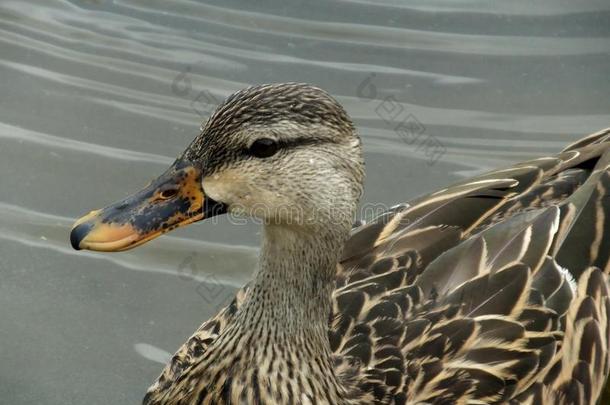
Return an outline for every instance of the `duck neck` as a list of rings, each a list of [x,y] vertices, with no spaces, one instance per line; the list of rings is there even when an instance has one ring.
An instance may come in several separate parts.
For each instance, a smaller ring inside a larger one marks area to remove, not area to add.
[[[331,298],[338,259],[343,245],[350,229],[339,229],[315,230],[283,225],[265,225],[259,267],[239,317],[240,323],[252,330],[267,330],[291,336],[301,336],[308,334],[319,335],[328,347],[327,336],[328,322],[332,303]]]
[[[249,358],[249,364],[257,364],[259,378],[263,381],[273,381],[276,398],[281,397],[281,392],[291,392],[303,401],[318,402],[322,404],[344,404],[347,391],[335,374],[328,334],[328,324],[332,306],[332,294],[337,263],[348,230],[338,230],[311,232],[284,226],[266,225],[264,232],[259,268],[242,306],[236,315],[236,326],[243,341],[251,341],[244,357]],[[285,370],[284,378],[280,380],[276,370]],[[262,366],[272,361],[273,367]],[[322,401],[320,395],[327,399]]]

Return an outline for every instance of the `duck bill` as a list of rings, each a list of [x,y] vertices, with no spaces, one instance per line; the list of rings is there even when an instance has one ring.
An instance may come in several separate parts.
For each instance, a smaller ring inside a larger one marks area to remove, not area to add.
[[[109,252],[129,250],[176,228],[226,212],[224,205],[207,198],[202,190],[202,171],[189,162],[178,160],[163,174],[142,190],[120,201],[100,210],[93,211],[77,220],[73,226],[70,237],[72,247],[77,250],[84,249]]]

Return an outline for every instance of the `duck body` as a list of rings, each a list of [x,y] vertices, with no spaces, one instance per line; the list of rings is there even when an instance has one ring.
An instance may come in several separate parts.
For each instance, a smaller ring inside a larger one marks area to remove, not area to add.
[[[610,339],[608,277],[610,270],[610,129],[590,135],[556,155],[528,161],[479,176],[394,207],[377,218],[350,231],[350,225],[361,190],[363,171],[360,143],[347,114],[323,91],[300,83],[253,87],[238,93],[224,102],[203,127],[201,135],[177,161],[200,161],[202,194],[232,211],[265,219],[260,261],[253,280],[238,292],[233,302],[201,326],[177,352],[144,397],[144,404],[491,404],[593,404],[600,400],[610,368],[609,347]],[[275,157],[250,157],[237,160],[227,157],[242,137],[260,139],[257,130],[277,136],[283,148]],[[101,246],[99,228],[113,223],[112,207],[78,222],[72,239],[74,247]],[[253,213],[250,201],[268,202],[269,213]],[[277,206],[300,207],[289,222]],[[129,227],[137,228],[139,220],[131,220]],[[314,126],[310,137],[301,135]],[[96,240],[86,240],[93,231]],[[327,208],[340,207],[338,214]],[[314,157],[315,167],[306,165]],[[300,135],[284,138],[288,132]]]

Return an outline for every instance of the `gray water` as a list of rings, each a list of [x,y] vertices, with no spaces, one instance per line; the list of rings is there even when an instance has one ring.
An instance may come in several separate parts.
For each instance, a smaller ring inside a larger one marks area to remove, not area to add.
[[[168,356],[251,275],[259,233],[255,224],[235,225],[222,218],[217,224],[201,223],[175,232],[128,253],[110,254],[72,251],[67,237],[74,218],[128,195],[160,173],[197,133],[200,123],[215,104],[232,92],[251,84],[288,81],[309,81],[333,93],[355,119],[364,141],[368,174],[364,202],[392,205],[485,170],[553,152],[584,135],[610,125],[610,3],[606,0],[575,1],[567,0],[514,1],[462,0],[358,0],[302,2],[230,0],[209,2],[145,0],[33,1],[0,1],[0,404],[137,404]]]

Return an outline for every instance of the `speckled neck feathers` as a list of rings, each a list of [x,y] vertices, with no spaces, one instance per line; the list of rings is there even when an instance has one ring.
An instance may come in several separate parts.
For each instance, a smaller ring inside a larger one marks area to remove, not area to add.
[[[191,387],[192,392],[198,392],[198,403],[207,404],[229,403],[234,404],[346,404],[345,391],[335,373],[328,337],[328,321],[331,311],[331,297],[337,260],[350,227],[344,224],[338,224],[320,233],[310,233],[303,229],[274,225],[266,225],[259,268],[243,305],[235,315],[234,319],[209,347],[202,360],[196,367],[197,383]],[[192,400],[185,389],[185,404]]]
[[[258,322],[264,321],[272,323],[271,327],[280,329],[290,334],[294,334],[306,328],[319,327],[326,330],[330,308],[331,293],[339,254],[347,233],[342,227],[327,229],[319,233],[314,233],[294,227],[275,225],[266,225],[264,233],[259,269],[245,303],[243,316],[237,319],[249,328],[259,328]]]

